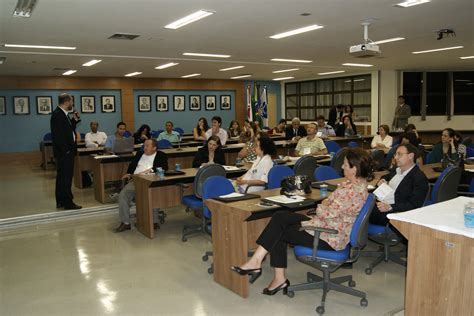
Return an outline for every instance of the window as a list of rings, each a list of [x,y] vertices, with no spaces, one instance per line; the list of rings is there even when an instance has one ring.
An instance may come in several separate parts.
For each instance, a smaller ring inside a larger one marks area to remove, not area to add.
[[[447,87],[448,79],[448,72],[427,72],[427,94],[426,98],[427,102],[427,106],[426,115],[445,115],[449,112],[447,111],[448,99],[448,91]]]
[[[454,115],[472,115],[474,112],[474,72],[453,72],[453,82],[454,104]]]
[[[410,106],[412,115],[421,115],[421,106],[422,84],[422,72],[403,72],[403,94],[405,97],[405,102]]]
[[[285,85],[286,101],[286,119],[291,119],[297,115],[302,120],[311,121],[315,121],[318,115],[323,115],[328,119],[329,112],[332,107],[339,104],[346,105],[352,105],[355,113],[355,120],[370,121],[371,103],[371,75],[358,76],[317,80],[293,83],[289,83]]]

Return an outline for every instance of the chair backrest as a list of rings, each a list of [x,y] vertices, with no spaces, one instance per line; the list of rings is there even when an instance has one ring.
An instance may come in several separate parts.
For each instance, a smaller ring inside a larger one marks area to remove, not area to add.
[[[317,181],[322,181],[334,179],[339,178],[341,177],[339,173],[336,170],[329,166],[320,166],[315,169],[314,175],[314,179]]]
[[[466,145],[466,157],[464,158],[467,158],[474,157],[474,148],[468,147]]]
[[[157,147],[160,149],[173,148],[173,146],[171,142],[165,139],[164,139],[157,141]]]
[[[342,175],[342,166],[344,162],[344,159],[346,155],[346,149],[341,149],[340,151],[336,153],[336,155],[332,158],[330,166],[335,169],[338,173]]]
[[[196,197],[201,198],[202,198],[202,195],[203,185],[207,178],[211,177],[212,176],[219,176],[226,177],[226,173],[225,168],[218,164],[209,164],[211,165],[207,165],[200,168],[199,169],[195,177],[194,182],[193,192]]]
[[[172,129],[177,132],[181,135],[185,134],[184,133],[184,130],[182,128],[178,127]]]
[[[368,223],[370,215],[375,204],[375,199],[373,194],[370,192],[368,196],[355,221],[351,231],[350,237],[350,241],[351,247],[360,249],[364,247],[367,243],[368,235]]]
[[[295,176],[296,175],[306,175],[312,180],[310,181],[314,181],[314,171],[318,165],[317,164],[317,159],[314,157],[310,155],[305,155],[297,160],[293,168]]]
[[[334,141],[329,140],[325,140],[324,143],[329,153],[333,152],[336,153],[341,149],[340,145]]]
[[[385,154],[383,150],[373,150],[371,154],[372,158],[376,165],[376,169],[379,170],[385,168],[385,162],[386,164],[385,158]]]
[[[268,174],[268,180],[267,187],[268,189],[272,189],[281,187],[281,182],[284,177],[294,175],[294,170],[289,167],[285,165],[274,165],[270,170]]]
[[[52,141],[52,136],[51,132],[46,133],[43,137],[43,141]]]
[[[474,193],[474,178],[472,178],[470,184],[469,188],[469,192]]]
[[[351,148],[355,148],[359,147],[359,144],[358,143],[354,141],[350,141],[348,144],[348,147]]]
[[[429,164],[434,163],[433,153],[431,150],[426,156],[426,162],[424,163]]]
[[[132,136],[132,133],[131,132],[127,130],[126,132],[125,130],[124,137],[128,137]]]
[[[156,131],[152,130],[151,133],[151,137],[156,139],[156,137],[157,139],[159,135],[159,131]]]
[[[202,200],[211,199],[223,195],[235,192],[235,190],[231,182],[224,176],[209,176],[204,182],[202,189]],[[203,215],[207,218],[211,218],[211,213],[204,203],[203,210]]]
[[[438,178],[435,183],[432,189],[431,198],[431,203],[437,203],[445,201],[457,197],[458,186],[461,178],[462,173],[461,169],[455,166],[452,166],[445,169]]]
[[[80,136],[81,140],[85,140],[85,133],[80,133]]]

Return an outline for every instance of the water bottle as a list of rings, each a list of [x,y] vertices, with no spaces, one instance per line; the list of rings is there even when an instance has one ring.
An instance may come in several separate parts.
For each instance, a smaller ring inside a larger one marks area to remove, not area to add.
[[[335,152],[330,152],[329,154],[330,156],[331,161],[334,157],[335,155]]]
[[[239,158],[238,157],[235,161],[235,166],[237,167],[241,167],[243,164],[241,159]]]
[[[465,204],[464,211],[464,223],[467,228],[474,228],[474,202],[467,202],[469,203]]]
[[[165,179],[164,178],[164,171],[162,167],[158,167],[156,170],[156,174],[159,178],[161,180]]]
[[[327,197],[328,193],[328,185],[326,184],[321,184],[320,187],[320,193],[321,197]]]
[[[181,164],[180,163],[176,163],[175,166],[175,170],[177,171],[181,171]]]

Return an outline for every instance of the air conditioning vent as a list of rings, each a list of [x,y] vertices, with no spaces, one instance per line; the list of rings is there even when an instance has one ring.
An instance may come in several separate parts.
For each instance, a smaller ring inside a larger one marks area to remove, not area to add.
[[[141,35],[132,34],[118,33],[116,33],[109,37],[108,39],[119,40],[133,40]]]

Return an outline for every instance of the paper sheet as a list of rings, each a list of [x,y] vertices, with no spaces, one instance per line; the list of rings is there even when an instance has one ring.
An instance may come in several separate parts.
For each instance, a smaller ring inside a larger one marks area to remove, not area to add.
[[[219,196],[219,198],[232,198],[241,197],[245,195],[240,193],[234,192],[232,193],[231,193],[224,195]]]
[[[379,201],[389,204],[393,204],[395,203],[394,199],[394,195],[395,191],[387,184],[383,183],[373,192]]]
[[[94,159],[99,159],[110,158],[114,158],[119,156],[112,154],[110,155],[100,155],[94,156]]]
[[[266,200],[277,203],[287,204],[304,201],[307,198],[300,196],[293,196],[289,197],[284,195],[277,195],[279,196],[266,197],[265,200]]]
[[[225,165],[223,166],[226,171],[236,171],[240,170],[240,168],[235,166],[229,166]]]

